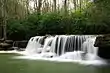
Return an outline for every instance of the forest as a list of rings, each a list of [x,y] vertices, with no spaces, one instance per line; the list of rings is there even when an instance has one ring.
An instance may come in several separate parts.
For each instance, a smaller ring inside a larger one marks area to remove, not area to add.
[[[26,40],[33,36],[46,35],[46,34],[57,35],[67,34],[68,35],[75,34],[79,35],[86,34],[88,35],[93,34],[109,34],[110,32],[110,0],[0,0],[0,38],[15,40]]]

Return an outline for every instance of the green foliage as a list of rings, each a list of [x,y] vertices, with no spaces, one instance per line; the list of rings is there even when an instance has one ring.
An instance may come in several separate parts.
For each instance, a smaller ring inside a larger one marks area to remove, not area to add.
[[[38,34],[59,34],[63,32],[62,29],[61,25],[60,24],[60,16],[57,14],[49,13],[51,14],[46,14],[42,15],[42,17],[40,21],[39,22],[40,26],[39,24],[39,31],[42,31]]]
[[[7,29],[8,38],[11,39],[16,40],[20,40],[25,39],[26,30],[25,26],[18,21],[19,20],[12,19],[8,21],[8,26],[7,27],[8,31]]]
[[[109,8],[110,10],[110,4],[106,1],[108,0],[98,1],[98,0],[94,2],[96,3],[89,3],[87,7],[87,8],[80,10],[76,10],[76,11],[69,14],[59,14],[56,12],[57,13],[52,12],[39,15],[40,14],[34,13],[33,13],[29,15],[24,19],[20,20],[12,19],[9,20],[7,30],[8,30],[7,35],[8,33],[8,37],[11,37],[11,39],[17,38],[24,39],[28,39],[32,36],[41,35],[52,34],[50,35],[61,34],[105,34],[110,33],[110,20],[109,22],[110,18],[110,13]]]

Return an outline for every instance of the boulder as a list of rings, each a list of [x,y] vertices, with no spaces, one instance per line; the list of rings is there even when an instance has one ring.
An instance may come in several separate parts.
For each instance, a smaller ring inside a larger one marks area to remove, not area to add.
[[[13,40],[5,40],[5,44],[6,43],[13,45]]]
[[[7,43],[0,43],[0,50],[13,50],[11,49],[12,45]]]
[[[13,47],[25,48],[26,48],[28,41],[24,40],[22,41],[15,41],[13,45],[15,46]]]
[[[106,59],[110,59],[110,35],[106,35],[102,36],[99,36],[97,37],[94,45],[95,47],[99,47],[98,51],[98,55],[103,58]]]
[[[4,42],[5,40],[3,37],[1,40],[0,38],[0,42]]]

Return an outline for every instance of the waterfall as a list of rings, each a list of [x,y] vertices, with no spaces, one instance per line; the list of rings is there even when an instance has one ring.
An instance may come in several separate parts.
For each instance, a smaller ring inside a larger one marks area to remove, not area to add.
[[[33,37],[30,39],[26,48],[26,53],[27,51],[30,55],[33,54],[37,54],[41,55],[41,54],[46,57],[47,57],[47,54],[49,58],[50,57],[64,59],[80,60],[93,60],[97,58],[97,52],[98,48],[96,47],[94,47],[94,43],[96,38],[96,36],[92,35],[58,35],[54,36],[46,36],[48,37],[43,36],[39,36]],[[41,43],[44,42],[44,44]]]
[[[98,56],[97,55],[98,47],[94,47],[94,44],[96,37],[90,37],[92,38],[88,38],[83,44],[82,51],[84,51],[86,54],[86,59],[93,60],[97,58]]]
[[[52,37],[47,37],[45,40],[42,52],[46,52],[50,51],[50,45],[52,41],[54,38]]]
[[[94,47],[94,45],[97,35],[59,35],[53,36],[47,35],[49,36],[37,36],[30,38],[30,39],[27,45],[26,50],[22,52],[17,52],[24,55],[23,56],[15,57],[18,59],[26,59],[37,60],[37,59],[41,60],[45,60],[59,62],[75,62],[86,65],[105,65],[107,64],[106,61],[98,56],[98,47]]]
[[[29,54],[34,54],[39,53],[42,48],[41,49],[41,44],[39,43],[40,41],[43,37],[41,36],[35,36],[37,37],[32,37],[29,41],[26,48],[26,52]]]

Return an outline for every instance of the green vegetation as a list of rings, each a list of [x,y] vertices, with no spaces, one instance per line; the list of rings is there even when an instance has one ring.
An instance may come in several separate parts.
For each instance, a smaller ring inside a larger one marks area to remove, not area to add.
[[[1,0],[1,16],[1,26],[3,26],[4,31],[3,29],[4,34],[3,37],[8,37],[8,39],[19,40],[28,39],[32,36],[41,35],[52,34],[50,35],[61,34],[106,34],[110,33],[110,13],[109,8],[110,10],[110,1],[108,0],[96,0],[93,2],[88,2],[91,0],[79,0],[81,1],[75,0],[64,0],[64,2],[59,6],[58,2],[55,0],[50,1],[52,2],[40,0],[35,0],[34,3],[35,4],[32,10],[29,5],[29,1],[31,0],[6,0],[6,2],[3,1],[5,0]],[[69,7],[69,3],[70,5],[71,3],[75,6],[73,8]],[[5,13],[3,15],[3,11],[7,13]],[[14,4],[14,6],[10,6],[13,4]],[[14,9],[15,10],[10,10],[10,9]],[[6,24],[7,26],[7,27],[5,26]],[[7,32],[6,30],[7,28]]]

